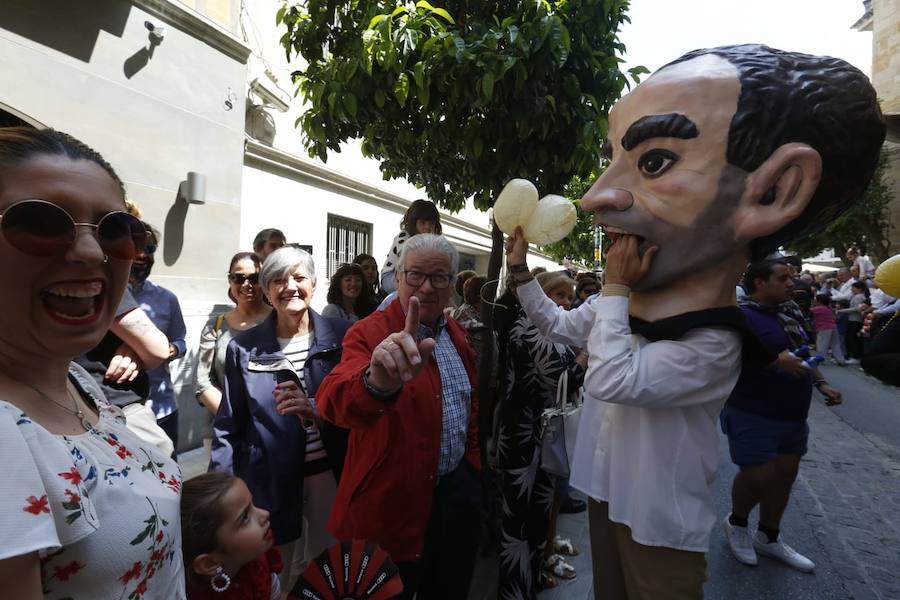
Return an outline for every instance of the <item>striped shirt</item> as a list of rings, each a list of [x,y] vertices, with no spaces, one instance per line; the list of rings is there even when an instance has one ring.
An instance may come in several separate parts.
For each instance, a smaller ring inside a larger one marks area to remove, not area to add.
[[[306,446],[304,475],[309,476],[328,471],[330,466],[325,448],[318,427],[314,424],[304,421],[304,427],[306,431]],[[279,345],[288,361],[292,364],[299,379],[301,391],[307,396],[307,389],[304,374],[304,366],[309,354],[311,339],[310,334],[291,338],[278,338]],[[309,402],[315,411],[314,399],[308,398]]]

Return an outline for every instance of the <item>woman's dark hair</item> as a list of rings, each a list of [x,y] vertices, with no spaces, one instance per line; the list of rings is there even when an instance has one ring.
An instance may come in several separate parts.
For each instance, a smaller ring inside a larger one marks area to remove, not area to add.
[[[412,236],[417,234],[416,224],[418,220],[423,220],[435,223],[434,234],[441,234],[442,230],[439,213],[435,204],[430,201],[423,199],[417,199],[411,204],[401,220],[400,226],[408,235]]]
[[[376,269],[377,267],[377,262],[375,258],[371,255],[366,253],[360,253],[353,258],[352,262],[353,264],[362,265],[364,261],[370,260],[376,263]]]
[[[343,308],[343,295],[341,289],[341,283],[344,277],[355,275],[359,277],[361,282],[361,290],[360,294],[354,302],[353,311],[360,319],[371,314],[377,305],[372,288],[366,284],[366,280],[361,267],[356,263],[342,265],[335,271],[331,278],[326,298],[328,303],[337,305]]]
[[[192,563],[197,556],[214,551],[219,545],[217,534],[226,517],[222,504],[222,499],[232,486],[236,478],[229,474],[218,472],[209,472],[185,481],[183,485],[180,508],[182,539],[183,562],[188,578],[194,574]]]
[[[865,297],[866,303],[870,303],[870,292],[867,285],[862,282],[854,282],[851,286],[852,289],[858,289],[862,293],[863,293]]]
[[[599,282],[594,276],[590,275],[584,275],[577,278],[576,291],[576,297],[580,297],[580,295],[587,287],[592,286],[595,290],[599,291],[600,287]]]
[[[481,301],[481,291],[487,280],[486,276],[478,275],[473,275],[466,280],[463,289],[463,294],[464,302],[474,307],[478,307]]]
[[[831,302],[831,298],[830,294],[826,294],[816,294],[816,301],[822,305],[829,306]]]
[[[768,280],[774,271],[777,265],[788,266],[784,261],[777,259],[767,259],[751,263],[747,268],[744,274],[744,278],[742,284],[747,293],[751,294],[756,291],[755,284],[756,279]]]
[[[276,236],[286,239],[284,234],[281,230],[274,228],[267,228],[258,232],[253,241],[253,248],[254,252],[259,252],[265,245],[271,237]]]
[[[455,281],[454,286],[456,293],[460,296],[464,296],[464,286],[467,280],[472,277],[476,276],[478,274],[473,270],[465,270],[458,273]]]
[[[376,271],[375,281],[372,285],[373,298],[377,294],[380,284],[378,270],[378,264],[376,260],[372,255],[365,253],[360,253],[353,258],[352,263],[362,266],[367,261],[371,261],[374,263]]]
[[[88,160],[100,166],[115,182],[120,192],[124,204],[126,194],[124,184],[110,164],[96,151],[84,143],[68,134],[52,129],[37,129],[29,127],[0,128],[0,174],[4,171],[28,160],[42,156],[64,156],[74,160]],[[2,175],[0,175],[0,187],[2,185]]]
[[[230,275],[236,264],[241,261],[247,259],[252,261],[258,273],[261,267],[261,261],[259,257],[256,253],[243,251],[235,254],[231,259],[228,270],[228,274]],[[231,292],[230,285],[230,281],[227,292],[227,294],[230,300],[236,304],[238,303]]]

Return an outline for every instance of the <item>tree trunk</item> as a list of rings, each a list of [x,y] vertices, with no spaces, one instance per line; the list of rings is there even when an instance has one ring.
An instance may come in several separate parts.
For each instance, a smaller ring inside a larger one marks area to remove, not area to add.
[[[838,258],[839,258],[844,266],[849,268],[853,264],[847,259],[846,255],[848,246],[846,244],[840,243],[836,243],[833,249]]]
[[[481,293],[481,319],[486,327],[486,334],[483,338],[478,368],[479,430],[479,443],[484,460],[486,457],[486,441],[491,434],[497,381],[491,380],[492,364],[496,345],[493,304],[497,296],[498,280],[502,264],[504,251],[503,244],[503,235],[496,224],[492,222],[492,248],[488,268],[487,277],[488,281]],[[483,298],[489,298],[491,303],[485,302]],[[499,364],[498,369],[503,367]]]

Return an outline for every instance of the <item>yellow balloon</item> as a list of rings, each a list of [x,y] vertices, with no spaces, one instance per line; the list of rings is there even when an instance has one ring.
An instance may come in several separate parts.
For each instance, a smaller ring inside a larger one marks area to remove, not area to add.
[[[896,297],[900,297],[900,253],[886,260],[877,268],[874,278],[876,284],[888,295]]]

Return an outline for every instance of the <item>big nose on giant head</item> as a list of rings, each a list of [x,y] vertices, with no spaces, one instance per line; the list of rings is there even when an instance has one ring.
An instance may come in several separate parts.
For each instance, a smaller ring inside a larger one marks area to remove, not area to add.
[[[633,195],[626,189],[614,186],[608,177],[608,173],[599,177],[585,194],[581,201],[581,209],[587,211],[600,211],[604,210],[621,211],[628,210],[633,205],[634,201]]]

